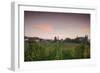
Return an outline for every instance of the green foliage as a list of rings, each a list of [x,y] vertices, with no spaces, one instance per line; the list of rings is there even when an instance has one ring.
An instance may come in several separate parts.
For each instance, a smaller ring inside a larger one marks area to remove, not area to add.
[[[89,46],[86,46],[88,45],[81,43],[83,44],[81,44],[75,48],[74,55],[76,59],[86,58],[90,58],[90,50]]]
[[[27,49],[26,51],[25,49],[25,61],[32,61],[35,60],[33,61],[38,60],[44,59],[45,55],[45,48],[38,44],[39,43],[34,42],[33,43],[29,43],[29,45]]]
[[[24,58],[25,61],[34,61],[49,60],[56,60],[71,59],[77,59],[90,58],[90,49],[89,45],[88,45],[84,43],[80,44],[72,43],[67,43],[56,41],[58,42],[43,42],[45,43],[41,42],[36,42],[34,41],[30,43],[26,43],[25,41],[25,45]]]

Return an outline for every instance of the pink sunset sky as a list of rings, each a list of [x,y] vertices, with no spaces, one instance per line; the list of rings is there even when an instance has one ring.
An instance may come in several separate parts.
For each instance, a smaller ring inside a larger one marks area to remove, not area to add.
[[[58,39],[64,39],[69,37],[70,38],[75,38],[77,36],[84,37],[82,36],[88,35],[90,39],[90,14],[81,14],[69,13],[65,13],[49,12],[40,12],[28,11],[24,11],[24,25],[25,29],[24,29],[25,31],[24,32],[25,36],[32,37],[38,37],[46,39],[52,39],[56,36],[60,38]]]

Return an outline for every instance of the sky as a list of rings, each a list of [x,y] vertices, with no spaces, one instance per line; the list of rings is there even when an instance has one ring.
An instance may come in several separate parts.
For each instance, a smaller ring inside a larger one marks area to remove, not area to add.
[[[90,14],[86,14],[74,13],[66,13],[50,12],[41,12],[37,11],[39,12],[33,11],[24,11],[24,35],[30,37],[37,37],[45,39],[54,39],[55,35],[57,37],[59,37],[59,39],[72,38],[76,38],[77,36],[81,37],[85,37],[83,36],[88,35],[89,39],[90,37]]]

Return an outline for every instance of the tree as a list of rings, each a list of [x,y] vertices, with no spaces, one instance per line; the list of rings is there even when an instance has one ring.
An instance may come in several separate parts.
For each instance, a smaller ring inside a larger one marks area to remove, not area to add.
[[[57,37],[55,35],[54,39],[55,43],[57,41]]]

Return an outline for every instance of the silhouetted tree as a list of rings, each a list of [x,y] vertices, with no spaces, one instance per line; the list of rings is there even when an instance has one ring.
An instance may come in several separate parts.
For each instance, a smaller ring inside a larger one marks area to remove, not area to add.
[[[66,37],[65,42],[71,42],[73,40],[69,38],[67,38]]]
[[[55,43],[57,41],[57,37],[55,35],[54,39]]]

